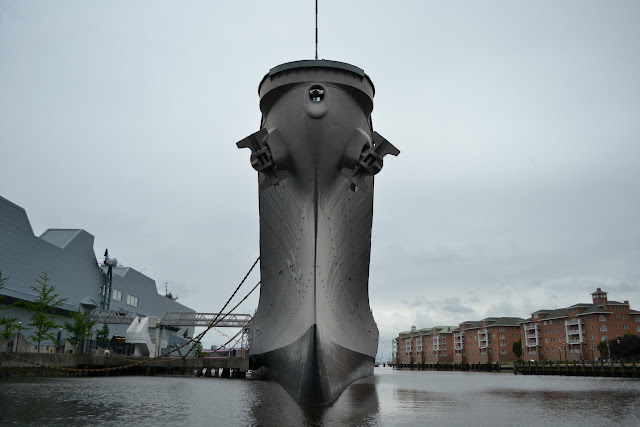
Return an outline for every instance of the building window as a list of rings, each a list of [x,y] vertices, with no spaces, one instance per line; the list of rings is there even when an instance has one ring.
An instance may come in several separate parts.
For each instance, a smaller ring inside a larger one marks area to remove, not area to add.
[[[607,328],[606,325],[601,325],[600,331],[603,332],[607,332]]]
[[[604,342],[608,340],[607,336],[605,335],[604,334],[601,338],[601,342],[602,341]]]
[[[592,315],[588,315],[588,319],[591,320],[592,319]]]
[[[127,304],[132,306],[137,307],[138,305],[138,297],[131,295],[127,295]]]
[[[558,342],[562,342],[562,337],[559,337],[558,340]]]
[[[507,351],[503,349],[502,351],[501,349],[501,354],[504,355],[508,354],[507,353]]]
[[[545,319],[544,323],[545,327],[547,325],[547,321]]]
[[[594,339],[594,335],[592,334],[590,335],[590,339],[594,340],[592,339]]]
[[[622,314],[621,316],[622,320],[626,320],[626,314]]]
[[[623,329],[627,330],[625,329],[627,329],[627,325],[625,324],[623,324]]]
[[[122,301],[122,292],[119,290],[114,288],[112,291],[112,299],[115,301]]]
[[[636,328],[636,332],[640,332],[640,326],[637,326]]]
[[[595,344],[591,344],[591,348],[592,350],[596,349],[596,345]]]
[[[594,329],[594,325],[592,324],[590,324],[589,327],[590,330],[593,330]]]
[[[599,317],[599,321],[601,322],[605,322],[606,320],[604,315],[600,315]]]

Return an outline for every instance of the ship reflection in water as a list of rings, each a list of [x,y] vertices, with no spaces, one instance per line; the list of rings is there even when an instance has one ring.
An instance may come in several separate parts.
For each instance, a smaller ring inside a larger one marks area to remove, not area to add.
[[[277,382],[172,376],[160,377],[29,378],[0,378],[0,425],[45,425],[49,426],[120,425],[153,426],[164,425],[187,426],[201,425],[282,426],[409,426],[426,425],[529,426],[552,425],[575,426],[610,425],[640,425],[640,381],[621,378],[540,377],[503,374],[393,370],[389,368],[375,368],[375,374],[350,384],[333,404],[325,406],[299,405]]]

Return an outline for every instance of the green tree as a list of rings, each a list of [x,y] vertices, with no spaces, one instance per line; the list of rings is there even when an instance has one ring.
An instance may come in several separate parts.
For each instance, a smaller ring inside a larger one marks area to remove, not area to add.
[[[203,351],[203,346],[200,340],[199,340],[197,341],[196,342],[195,349],[195,353],[197,357],[201,357],[205,355],[205,354]]]
[[[605,359],[609,357],[608,341],[605,340],[600,342],[597,347],[600,353],[600,358]]]
[[[183,333],[183,337],[187,339],[189,338],[188,333],[188,327]]]
[[[36,330],[28,337],[37,343],[37,351],[40,351],[41,340],[48,339],[55,342],[56,338],[53,331],[60,326],[51,318],[57,308],[67,301],[67,298],[59,298],[59,296],[55,291],[55,286],[49,284],[50,279],[47,273],[43,272],[41,276],[36,281],[39,286],[31,286],[31,289],[36,293],[37,299],[33,301],[23,301],[20,305],[24,306],[27,310],[33,312],[29,326]]]
[[[65,322],[64,327],[70,334],[69,340],[71,344],[75,346],[77,352],[77,347],[80,342],[91,335],[92,329],[96,322],[95,320],[91,320],[89,313],[87,312],[75,311],[71,317],[72,322]]]
[[[519,360],[521,358],[523,353],[522,346],[521,338],[520,338],[516,341],[514,341],[512,347],[512,351]]]
[[[0,337],[7,340],[11,339],[14,335],[14,331],[18,329],[16,322],[19,318],[11,318],[3,316],[0,316]]]
[[[610,341],[610,348],[612,356],[618,359],[637,359],[640,355],[640,336],[635,335],[628,333],[621,337]]]
[[[103,327],[99,330],[97,331],[96,336],[96,340],[101,347],[105,347],[108,345],[109,341],[109,337],[110,333],[109,328],[107,324],[103,324]]]

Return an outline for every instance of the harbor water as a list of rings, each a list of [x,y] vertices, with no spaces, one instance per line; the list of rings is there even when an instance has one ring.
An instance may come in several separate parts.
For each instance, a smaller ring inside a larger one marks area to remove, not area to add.
[[[26,377],[0,379],[0,425],[82,426],[86,425],[187,426],[273,426],[416,426],[433,425],[456,426],[555,426],[640,425],[640,381],[636,379],[548,376],[528,376],[492,373],[395,370],[376,367],[374,375],[350,384],[332,405],[320,407],[299,406],[277,383],[250,379],[230,379],[187,376],[148,376],[36,378]]]

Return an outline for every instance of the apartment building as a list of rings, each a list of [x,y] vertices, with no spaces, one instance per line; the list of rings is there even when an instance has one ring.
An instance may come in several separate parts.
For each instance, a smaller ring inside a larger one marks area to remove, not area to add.
[[[394,363],[411,364],[422,364],[453,363],[453,330],[458,328],[455,326],[438,326],[431,328],[423,328],[418,330],[414,325],[411,330],[401,332],[395,341],[394,348],[398,349],[394,355]]]
[[[520,324],[524,319],[513,317],[490,317],[477,322],[465,322],[459,325],[460,340],[463,346],[458,357],[460,363],[500,363],[511,362],[517,359],[512,350],[514,342],[521,338]]]
[[[547,310],[539,310],[532,313],[530,318],[521,323],[522,333],[523,358],[527,360],[542,361],[576,360],[593,360],[601,356],[597,348],[600,342],[617,338],[627,333],[640,334],[640,311],[632,310],[628,301],[620,302],[608,300],[608,293],[598,288],[592,294],[592,303],[578,303],[566,308]]]
[[[409,364],[466,363],[484,363],[509,362],[515,360],[515,356],[512,351],[513,342],[520,338],[520,323],[524,319],[511,317],[502,317],[498,318],[487,318],[480,321],[466,321],[457,326],[436,326],[432,328],[417,329],[414,325],[410,331],[400,332],[396,345],[397,351],[394,363]]]

